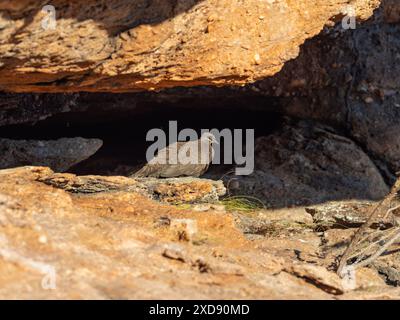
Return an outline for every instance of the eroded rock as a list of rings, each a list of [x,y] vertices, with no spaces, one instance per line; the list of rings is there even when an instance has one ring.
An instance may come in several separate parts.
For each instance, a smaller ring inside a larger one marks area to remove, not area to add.
[[[327,271],[325,268],[308,264],[295,264],[287,271],[297,276],[308,280],[309,281],[314,283],[323,290],[336,295],[345,293],[344,292],[342,281],[339,276],[334,273]]]
[[[333,271],[328,271],[324,260],[319,254],[319,236],[308,230],[286,235],[281,234],[250,241],[246,239],[236,226],[236,215],[229,212],[207,211],[199,212],[156,202],[134,191],[120,190],[86,193],[69,192],[59,187],[38,181],[53,174],[50,169],[39,167],[24,167],[14,169],[0,170],[0,297],[4,299],[18,298],[55,299],[129,299],[182,299],[186,298],[209,299],[294,299],[388,298],[398,298],[400,293],[384,283],[373,269],[365,270],[358,274],[358,290],[342,294],[340,281]],[[172,221],[195,221],[197,228],[190,241],[178,236]],[[108,176],[99,185],[110,183]],[[119,177],[113,177],[115,186]],[[282,220],[289,216],[281,213]],[[268,213],[264,218],[273,218]]]
[[[136,179],[124,177],[84,176],[77,176],[73,174],[51,174],[38,178],[38,180],[52,186],[74,193],[87,194],[105,192],[115,192],[119,191],[140,193],[153,199],[168,203],[172,203],[176,204],[183,203],[193,203],[218,201],[220,197],[224,195],[226,191],[222,181],[216,181],[205,179],[187,177],[183,178],[158,179],[154,178],[144,178]]]
[[[311,214],[314,222],[322,230],[333,228],[345,229],[350,228],[358,228],[367,221],[370,211],[373,206],[371,202],[366,201],[350,202],[343,202],[331,202],[310,207],[304,209],[310,214]]]
[[[257,212],[257,214],[246,215],[242,213],[237,213],[238,221],[238,226],[243,233],[253,239],[255,235],[272,236],[282,233],[298,233],[307,230],[312,230],[314,227],[312,216],[306,212],[305,208],[284,208],[286,209],[272,210],[261,210]]]
[[[70,168],[74,165],[88,158],[98,151],[104,143],[98,139],[87,139],[76,137],[78,138],[64,138],[56,140],[45,141],[35,140],[15,140],[0,138],[0,169],[10,168],[22,166],[47,166],[58,172],[63,172]]]
[[[380,199],[388,193],[389,189],[376,166],[371,160],[353,141],[338,134],[330,128],[313,123],[305,122],[300,122],[293,125],[286,124],[278,132],[266,137],[261,137],[256,140],[255,161],[255,172],[249,176],[235,177],[228,176],[225,180],[233,182],[228,185],[230,192],[238,194],[247,194],[264,200],[267,205],[274,207],[284,207],[294,205],[305,205],[338,199]]]
[[[314,287],[301,289],[302,283],[288,279],[282,288],[282,280],[273,276],[282,268],[280,259],[264,253],[259,254],[252,244],[246,241],[235,227],[231,216],[208,212],[199,213],[158,204],[134,192],[106,192],[81,195],[64,191],[37,181],[38,177],[49,173],[48,169],[27,167],[0,171],[0,242],[0,297],[5,298],[134,298],[227,298],[295,297],[298,287],[303,296],[326,297],[325,293]],[[195,246],[178,239],[169,227],[155,227],[154,220],[166,216],[172,220],[188,218],[196,220],[198,225],[198,237],[204,240]],[[47,276],[51,279],[56,274],[53,291],[42,287],[42,279]],[[189,261],[184,263],[175,259]],[[217,283],[219,290],[214,290]],[[279,293],[274,289],[279,287]]]
[[[79,1],[54,0],[51,4],[55,7],[57,20],[56,28],[43,28],[42,23],[48,17],[42,11],[42,4],[34,1],[15,0],[2,2],[0,6],[0,24],[2,31],[0,38],[0,90],[32,92],[101,91],[118,92],[181,86],[243,84],[277,73],[287,61],[296,57],[300,46],[305,40],[319,33],[325,25],[331,23],[345,10],[347,3],[340,0],[305,0],[289,3],[285,1],[232,0],[148,1],[112,0],[101,6],[94,0],[86,1],[84,5]],[[374,9],[380,4],[380,0],[357,0],[354,5],[357,16],[361,21],[370,17]]]
[[[369,21],[358,23],[355,30],[343,30],[341,24],[327,30],[303,45],[298,58],[288,62],[279,74],[261,81],[254,86],[253,90],[265,96],[281,97],[284,101],[284,112],[293,116],[327,122],[338,127],[344,127],[352,138],[373,156],[381,161],[382,170],[394,181],[393,173],[400,170],[400,110],[400,96],[398,85],[400,78],[400,67],[398,61],[398,53],[400,49],[399,23],[400,2],[396,0],[382,0],[380,6]]]

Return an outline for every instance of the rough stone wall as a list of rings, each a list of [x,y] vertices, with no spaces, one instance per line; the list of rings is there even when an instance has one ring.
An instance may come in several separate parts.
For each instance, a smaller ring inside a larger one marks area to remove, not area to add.
[[[399,88],[400,78],[400,36],[400,2],[389,0],[383,2],[372,18],[366,22],[358,24],[356,29],[344,32],[339,26],[334,29],[327,29],[325,33],[305,43],[298,58],[288,63],[277,76],[257,83],[253,87],[264,95],[283,97],[286,101],[284,105],[284,113],[298,117],[318,120],[345,129],[350,137],[356,141],[373,156],[387,163],[392,171],[400,171],[400,92]]]
[[[42,23],[47,16],[41,11],[46,1],[12,0],[0,2],[0,89],[21,92],[103,91],[118,92],[146,89],[156,89],[179,86],[243,84],[276,74],[287,61],[297,57],[300,45],[307,39],[319,34],[324,26],[340,18],[349,2],[348,0],[271,0],[267,1],[251,0],[141,0],[137,1],[121,0],[104,1],[54,0],[52,4],[56,10],[57,26],[55,30],[42,28]],[[364,20],[371,16],[374,9],[380,4],[380,0],[358,0],[353,3],[359,20]]]
[[[355,141],[373,160],[388,181],[394,181],[393,174],[400,169],[400,116],[400,93],[398,87],[400,72],[399,62],[400,42],[399,38],[400,20],[400,4],[394,0],[383,0],[369,19],[363,20],[377,3],[357,1],[360,9],[356,30],[344,30],[338,21],[336,26],[328,25],[317,36],[307,40],[300,46],[295,58],[285,63],[282,69],[271,77],[265,77],[265,64],[252,64],[247,71],[253,72],[263,79],[242,87],[238,86],[218,87],[212,86],[178,87],[156,92],[145,92],[113,95],[96,93],[44,94],[33,93],[25,94],[1,93],[0,106],[0,125],[37,121],[61,112],[80,111],[95,109],[116,114],[127,111],[145,112],[149,105],[167,103],[186,108],[202,108],[197,102],[207,98],[218,108],[229,99],[245,101],[248,109],[261,108],[298,118],[309,119],[331,125],[342,135]],[[195,8],[211,5],[210,1],[204,1],[195,4],[175,15],[174,19],[189,14],[194,10],[200,17],[206,12]],[[2,81],[15,81],[23,85],[23,80],[4,76]],[[25,36],[29,38],[30,34],[27,30],[20,38],[19,45],[24,45]],[[99,82],[93,82],[94,89],[107,90],[111,88],[99,86]],[[246,63],[240,56],[236,56],[231,63]],[[57,83],[57,90],[69,90],[64,83]],[[114,29],[109,34],[120,34],[122,29]],[[39,90],[54,90],[46,84]],[[248,2],[244,2],[236,8],[246,8]],[[5,71],[10,66],[7,62],[0,71]],[[190,72],[200,65],[193,62]],[[62,10],[72,10],[77,3]],[[331,16],[332,20],[340,21],[340,17]],[[266,98],[275,100],[273,104],[269,104]],[[155,70],[154,76],[158,77],[162,74]],[[127,78],[123,85],[132,84]],[[9,13],[18,11],[7,7]],[[37,90],[34,86],[29,85],[29,90]],[[181,55],[175,57],[185,63]],[[298,8],[294,3],[289,8]],[[288,46],[288,53],[294,48]],[[200,50],[196,56],[203,56]],[[28,59],[26,63],[37,61]],[[8,5],[4,1],[3,9]],[[36,22],[31,22],[32,29]],[[249,101],[250,97],[258,100]],[[189,46],[190,42],[181,45]],[[159,11],[166,7],[160,6]],[[25,51],[30,54],[35,51]],[[207,81],[212,78],[202,78]],[[318,10],[324,7],[320,5]]]
[[[115,117],[152,111],[154,106],[185,108],[195,113],[210,103],[214,109],[232,110],[235,106],[256,117],[251,111],[262,109],[281,114],[277,130],[256,140],[256,170],[253,175],[224,184],[202,179],[196,182],[178,179],[172,188],[169,181],[136,181],[123,177],[87,176],[55,173],[48,168],[28,167],[0,170],[0,298],[112,298],[281,299],[399,299],[400,257],[397,250],[390,250],[370,267],[358,270],[356,290],[349,290],[333,270],[355,230],[367,221],[374,203],[364,199],[382,199],[389,189],[387,183],[400,168],[400,94],[399,90],[400,4],[398,0],[382,0],[379,9],[370,17],[379,1],[355,0],[359,23],[356,30],[342,30],[338,24],[346,0],[255,1],[223,0],[186,1],[170,0],[53,1],[60,11],[60,31],[40,31],[40,8],[46,1],[11,0],[0,2],[0,90],[20,91],[25,93],[0,93],[0,128],[2,132],[13,131],[5,125],[22,124],[33,125],[49,117],[75,114],[83,125],[107,116],[112,123]],[[257,206],[250,210],[226,201],[211,203],[202,186],[209,183],[213,202],[226,191],[231,195],[244,193],[257,196]],[[17,138],[0,147],[0,156],[26,155],[26,147]],[[46,159],[54,153],[52,148],[42,148],[47,142],[31,140],[23,143]],[[50,271],[57,274],[57,290],[44,290],[43,281]],[[173,87],[159,92],[116,94],[110,92]],[[393,216],[379,222],[379,226],[393,227],[397,210]],[[275,19],[279,21],[272,30],[264,28]],[[107,154],[91,162],[108,162]],[[257,11],[268,6],[270,16]],[[215,86],[247,83],[243,86]],[[270,211],[264,204],[280,209]],[[65,92],[82,90],[102,92]],[[209,177],[219,179],[223,174]],[[167,205],[176,202],[182,206]]]

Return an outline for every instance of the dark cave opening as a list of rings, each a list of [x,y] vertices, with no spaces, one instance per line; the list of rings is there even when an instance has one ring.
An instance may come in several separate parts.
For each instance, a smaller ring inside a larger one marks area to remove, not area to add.
[[[96,108],[95,102],[83,111],[59,113],[37,122],[11,125],[0,127],[0,137],[18,140],[55,140],[60,138],[69,137],[97,138],[103,140],[103,145],[99,151],[89,158],[69,169],[68,172],[83,175],[95,174],[100,175],[130,175],[146,162],[145,158],[147,147],[153,143],[146,141],[146,133],[153,128],[160,128],[168,134],[169,121],[177,121],[178,131],[187,128],[194,129],[200,135],[200,129],[254,129],[256,137],[269,135],[280,128],[284,117],[278,113],[271,111],[275,102],[271,102],[267,99],[259,100],[253,104],[251,99],[246,103],[246,99],[240,100],[223,99],[219,101],[195,99],[197,100],[184,99],[174,103],[146,103],[138,108],[125,106],[129,101],[113,110],[109,110]],[[232,165],[212,165],[209,171],[227,171]],[[224,139],[221,139],[221,150],[224,151]],[[269,103],[270,107],[259,107]]]
[[[12,125],[0,125],[0,138],[37,141],[79,137],[101,139],[104,145],[89,158],[83,157],[64,169],[54,171],[71,173],[79,175],[129,176],[141,168],[146,162],[146,152],[153,141],[145,141],[148,131],[155,128],[163,129],[168,134],[169,121],[177,121],[179,131],[186,128],[194,129],[200,134],[201,129],[254,129],[255,143],[253,170],[250,174],[240,175],[235,169],[244,167],[248,164],[214,164],[200,177],[215,180],[222,180],[228,191],[227,196],[250,196],[260,200],[269,207],[277,207],[306,204],[339,199],[377,199],[387,192],[387,185],[369,156],[349,138],[343,128],[330,125],[329,121],[319,121],[310,116],[300,116],[294,112],[288,112],[286,107],[292,98],[280,98],[224,89],[199,88],[165,92],[117,94],[107,93],[84,93],[69,95],[27,95],[22,103],[15,102],[12,96],[5,100],[10,108],[4,113],[14,112],[15,117],[5,117],[0,114],[0,119],[10,119]],[[29,165],[30,158],[20,156],[24,161],[13,166]],[[224,160],[225,142],[223,139],[220,148]],[[63,161],[63,146],[57,156]],[[30,116],[34,105],[35,117]],[[42,165],[37,160],[33,165]],[[51,166],[48,161],[44,166]],[[245,144],[242,138],[242,149]]]

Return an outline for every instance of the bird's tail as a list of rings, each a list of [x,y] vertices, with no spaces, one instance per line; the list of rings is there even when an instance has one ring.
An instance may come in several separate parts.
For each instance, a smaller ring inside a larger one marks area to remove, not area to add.
[[[130,177],[137,178],[142,178],[152,176],[152,175],[154,172],[152,166],[146,165],[139,170],[133,173]]]

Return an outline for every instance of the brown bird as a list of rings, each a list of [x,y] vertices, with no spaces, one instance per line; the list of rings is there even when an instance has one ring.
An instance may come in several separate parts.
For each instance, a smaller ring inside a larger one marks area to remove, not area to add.
[[[184,176],[198,177],[205,173],[208,169],[213,157],[213,143],[219,144],[218,143],[213,134],[207,132],[202,135],[200,139],[194,141],[182,142],[176,142],[160,150],[156,156],[152,159],[141,169],[132,175],[130,176],[137,178],[143,177],[170,178]]]

